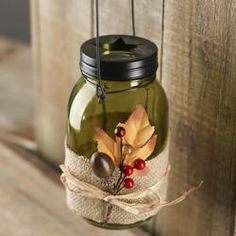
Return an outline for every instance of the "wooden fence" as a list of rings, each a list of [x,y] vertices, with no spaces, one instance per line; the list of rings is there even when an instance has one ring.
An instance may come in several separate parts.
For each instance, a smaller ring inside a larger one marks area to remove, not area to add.
[[[162,211],[149,226],[155,232],[159,232],[165,236],[233,236],[235,210],[234,206],[236,118],[236,0],[178,0],[135,0],[136,26],[137,35],[146,37],[154,41],[159,47],[160,66],[158,73],[158,78],[167,92],[170,108],[170,133],[171,139],[169,151],[172,166],[172,170],[169,182],[169,199],[174,198],[185,190],[203,180],[204,184],[201,190],[179,205]],[[31,0],[32,29],[35,69],[35,80],[37,95],[35,129],[36,137],[41,153],[49,158],[53,163],[57,164],[63,161],[63,145],[66,109],[69,93],[73,84],[80,77],[79,66],[79,51],[80,43],[94,35],[94,0]],[[121,33],[126,35],[131,33],[130,0],[101,0],[100,4],[101,18],[101,30],[103,34]]]

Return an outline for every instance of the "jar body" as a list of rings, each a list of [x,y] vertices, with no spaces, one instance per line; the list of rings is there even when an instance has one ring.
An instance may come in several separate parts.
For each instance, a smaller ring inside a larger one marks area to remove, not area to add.
[[[98,127],[103,129],[110,137],[114,137],[114,129],[118,123],[125,123],[125,122],[138,105],[142,105],[146,111],[151,125],[155,126],[155,132],[158,136],[158,141],[152,154],[149,159],[156,157],[164,149],[167,138],[168,126],[168,105],[166,96],[164,90],[154,76],[151,77],[137,80],[127,81],[103,81],[105,87],[107,92],[106,98],[100,103],[96,95],[96,79],[92,79],[89,81],[83,77],[81,77],[74,87],[71,94],[68,106],[67,129],[67,144],[77,155],[81,155],[89,159],[93,153],[97,151],[97,144],[95,138],[95,129]],[[132,227],[135,227],[147,221],[141,221],[131,225],[102,224],[88,220],[92,224],[105,228],[120,229]]]

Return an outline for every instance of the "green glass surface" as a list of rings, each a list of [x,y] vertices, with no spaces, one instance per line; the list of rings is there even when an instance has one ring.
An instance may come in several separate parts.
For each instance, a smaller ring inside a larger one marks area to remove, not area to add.
[[[168,105],[166,96],[164,91],[160,84],[154,77],[150,78],[145,78],[141,80],[127,81],[103,81],[107,94],[103,102],[99,103],[96,93],[96,86],[97,80],[92,78],[90,82],[81,77],[74,87],[70,97],[68,107],[67,130],[67,144],[77,154],[90,158],[93,153],[97,151],[97,146],[95,138],[95,128],[99,127],[105,130],[110,137],[114,138],[114,129],[119,122],[125,122],[138,105],[142,105],[146,110],[151,124],[155,126],[155,132],[158,136],[157,144],[154,151],[149,159],[155,157],[164,149],[167,137],[168,125]],[[88,220],[91,223],[103,228],[122,229],[137,226],[144,223],[143,221],[130,225],[104,225]]]

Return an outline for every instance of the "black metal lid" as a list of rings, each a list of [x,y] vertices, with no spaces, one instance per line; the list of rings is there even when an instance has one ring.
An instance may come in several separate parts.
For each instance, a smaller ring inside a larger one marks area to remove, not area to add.
[[[100,44],[101,66],[101,75],[102,79],[107,80],[121,81],[139,79],[150,76],[155,74],[158,66],[157,53],[157,46],[152,42],[144,38],[137,37],[125,35],[108,35],[104,36],[100,36]],[[93,39],[88,40],[82,44],[80,52],[80,67],[82,72],[85,76],[92,77],[97,77],[96,49],[96,38],[91,38]]]

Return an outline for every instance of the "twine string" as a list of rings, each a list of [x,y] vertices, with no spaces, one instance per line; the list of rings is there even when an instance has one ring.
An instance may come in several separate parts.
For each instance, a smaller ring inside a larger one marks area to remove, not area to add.
[[[112,195],[111,193],[104,191],[97,187],[93,185],[80,180],[71,173],[68,168],[61,164],[61,168],[63,172],[61,176],[61,180],[67,190],[77,194],[79,196],[91,198],[99,199],[121,208],[125,211],[135,215],[146,213],[150,213],[151,211],[155,211],[157,208],[176,205],[184,200],[188,196],[202,185],[202,181],[196,186],[187,191],[177,198],[169,202],[167,201],[162,201],[159,192],[159,190],[162,184],[167,177],[170,171],[170,166],[169,164],[165,172],[159,181],[154,185],[146,189],[139,191],[121,195]],[[146,200],[141,202],[136,201],[141,199]]]

